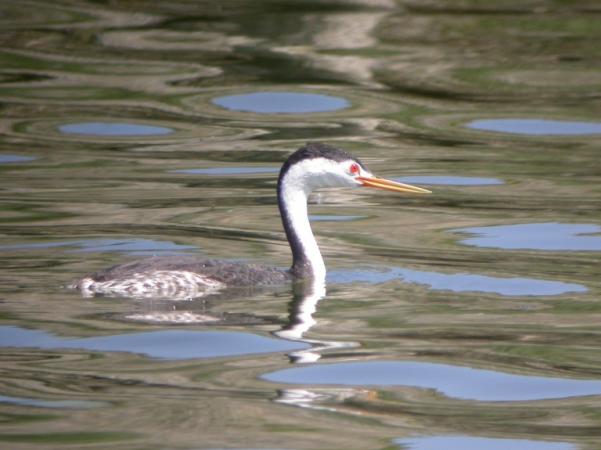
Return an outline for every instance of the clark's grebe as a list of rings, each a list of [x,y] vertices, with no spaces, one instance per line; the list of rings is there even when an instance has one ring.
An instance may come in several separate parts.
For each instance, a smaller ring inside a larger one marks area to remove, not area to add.
[[[213,260],[205,260],[190,256],[155,257],[114,266],[76,281],[71,286],[78,289],[86,296],[101,295],[152,298],[160,297],[178,299],[199,297],[231,286],[252,285],[274,285],[297,279],[310,278],[325,279],[325,265],[310,225],[307,208],[308,195],[315,189],[329,187],[369,187],[404,193],[430,193],[425,189],[380,178],[373,175],[360,160],[338,148],[320,143],[308,143],[289,156],[281,168],[277,186],[277,199],[283,225],[292,253],[292,266],[287,271],[259,265]]]

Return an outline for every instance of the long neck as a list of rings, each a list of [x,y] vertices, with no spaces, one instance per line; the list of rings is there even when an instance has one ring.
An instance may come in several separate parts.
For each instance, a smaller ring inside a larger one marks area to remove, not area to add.
[[[278,180],[278,203],[283,224],[293,257],[291,272],[295,277],[304,278],[325,278],[325,265],[310,225],[307,208],[307,203],[309,192],[289,178],[294,176],[290,174]]]

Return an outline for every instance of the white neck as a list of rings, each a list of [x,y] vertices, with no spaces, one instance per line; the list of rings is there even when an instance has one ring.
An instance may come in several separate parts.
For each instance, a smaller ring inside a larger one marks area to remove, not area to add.
[[[285,163],[281,171],[278,181],[278,200],[283,223],[293,255],[293,263],[291,271],[294,276],[300,278],[306,278],[310,277],[324,279],[327,271],[309,222],[307,207],[307,201],[310,193],[315,189],[327,187],[338,187],[343,186],[356,187],[357,183],[340,162],[322,157],[317,157],[297,161],[291,164]],[[348,160],[349,165],[354,161]]]
[[[282,213],[282,218],[289,243],[293,253],[293,264],[291,269],[294,275],[301,277],[312,277],[318,279],[324,278],[326,271],[324,262],[309,222],[307,202],[309,193],[299,188],[295,184],[287,183],[282,186],[280,198]]]

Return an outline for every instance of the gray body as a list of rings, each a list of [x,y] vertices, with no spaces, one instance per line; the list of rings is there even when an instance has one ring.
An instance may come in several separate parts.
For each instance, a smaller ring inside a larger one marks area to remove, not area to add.
[[[88,276],[96,282],[105,282],[117,279],[124,279],[129,278],[135,274],[146,273],[152,273],[160,271],[198,273],[219,283],[229,286],[237,286],[256,285],[260,286],[286,283],[294,278],[288,270],[281,270],[274,267],[252,264],[241,263],[218,260],[208,260],[190,256],[167,256],[155,257],[145,259],[117,265],[105,269]]]

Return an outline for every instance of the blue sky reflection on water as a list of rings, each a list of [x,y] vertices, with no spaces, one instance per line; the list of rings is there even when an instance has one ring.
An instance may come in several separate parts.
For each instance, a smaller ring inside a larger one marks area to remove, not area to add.
[[[166,127],[146,125],[142,124],[118,122],[83,122],[66,124],[57,127],[59,131],[64,134],[86,135],[99,136],[138,136],[165,135],[173,133],[173,129]]]
[[[309,215],[310,222],[321,222],[319,221],[328,222],[342,222],[353,221],[362,219],[366,218],[365,216],[347,215]]]
[[[7,154],[0,154],[0,164],[13,164],[33,161],[33,160],[37,159],[34,157],[17,155]]]
[[[281,370],[263,375],[262,379],[273,382],[291,384],[371,386],[408,386],[436,390],[449,397],[482,401],[519,401],[553,399],[580,396],[601,395],[601,379],[595,380],[567,379],[513,374],[489,370],[435,363],[408,361],[367,361],[329,364],[318,364]]]
[[[350,283],[354,282],[369,283],[382,283],[395,280],[425,285],[434,290],[446,290],[454,292],[484,292],[507,296],[550,296],[568,293],[586,292],[587,288],[582,285],[551,280],[525,278],[521,277],[504,278],[464,273],[449,274],[400,268],[390,268],[386,270],[337,270],[329,271],[327,278],[330,283]]]
[[[432,436],[430,437],[423,437],[395,439],[394,442],[399,445],[401,449],[412,450],[576,450],[577,446],[573,444],[565,442],[556,442],[535,440],[495,438],[468,436]]]
[[[478,130],[506,133],[543,136],[547,135],[551,136],[572,135],[588,135],[601,134],[601,123],[558,120],[536,119],[510,118],[504,118],[502,119],[488,119],[476,120],[468,123],[466,127]]]
[[[307,344],[282,340],[243,332],[176,330],[164,330],[84,338],[68,338],[58,337],[42,330],[31,330],[13,326],[0,326],[0,347],[23,347],[49,349],[77,349],[106,352],[126,352],[140,354],[153,358],[175,360],[183,359],[206,358],[288,351],[308,348]]]
[[[601,226],[593,224],[543,223],[529,223],[523,224],[476,227],[452,230],[455,232],[475,235],[459,241],[464,244],[481,247],[491,247],[507,249],[520,249],[554,251],[601,251]]]
[[[95,401],[83,400],[53,400],[17,397],[0,395],[0,404],[6,404],[30,407],[54,409],[89,409],[108,405],[107,403]]]
[[[174,173],[197,175],[221,176],[232,175],[241,175],[264,174],[278,173],[280,169],[279,167],[265,167],[251,166],[249,167],[216,167],[192,169],[184,169],[172,171]]]
[[[136,255],[147,256],[157,254],[167,255],[168,254],[178,254],[183,252],[197,250],[197,248],[193,246],[177,244],[173,242],[147,239],[131,238],[133,239],[94,239],[27,243],[4,245],[0,246],[0,251],[29,250],[56,248],[67,248],[66,253],[95,252],[121,252]]]
[[[231,95],[214,98],[212,102],[216,105],[229,110],[267,114],[275,114],[279,113],[292,114],[297,114],[312,113],[334,111],[344,109],[350,107],[350,102],[344,98],[321,94],[294,92],[256,92],[254,93]]]
[[[463,176],[452,176],[440,175],[438,176],[412,176],[393,178],[393,180],[403,183],[416,184],[459,186],[477,186],[500,185],[504,184],[504,181],[497,178],[471,177]]]

